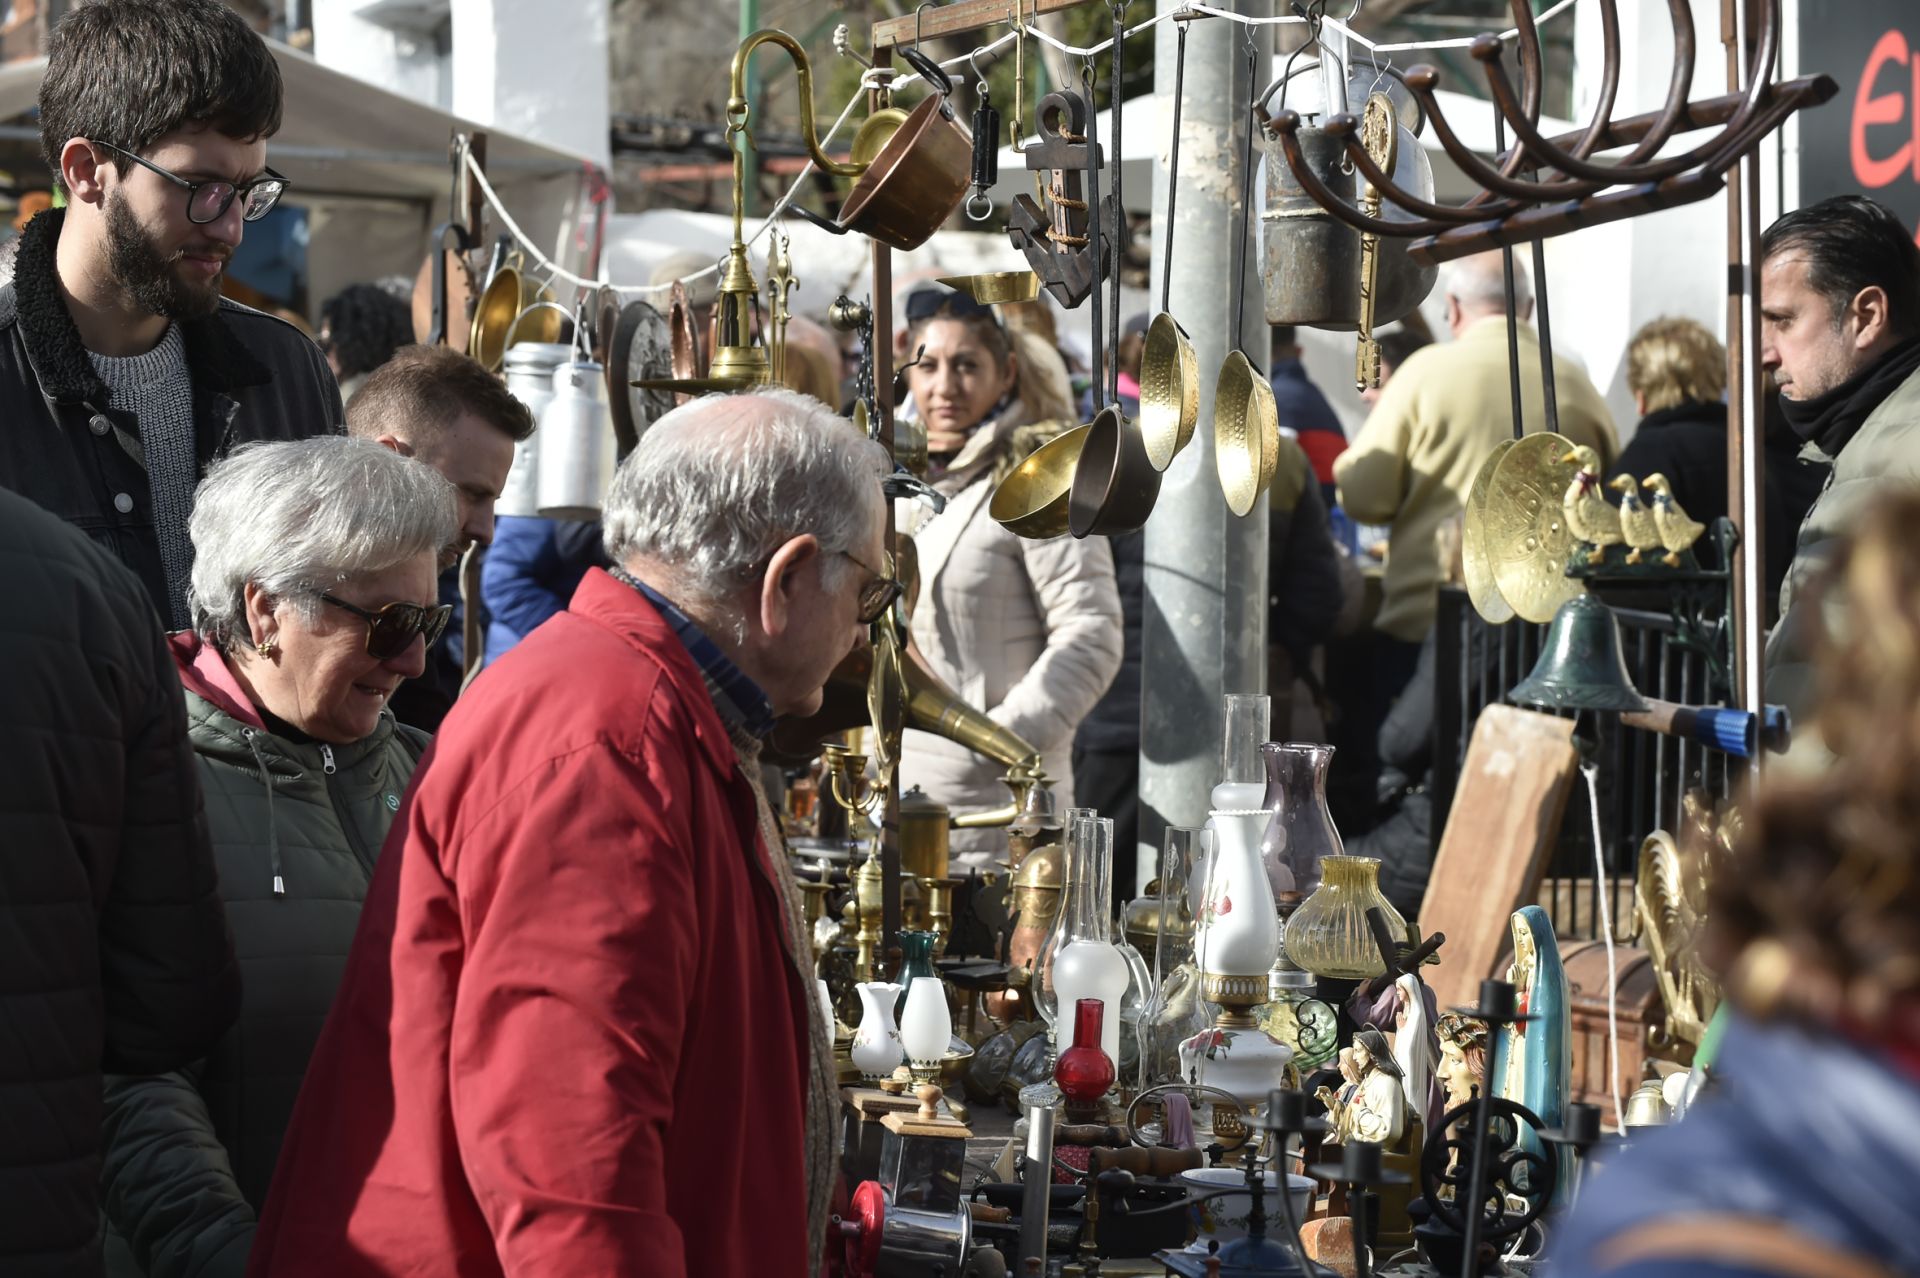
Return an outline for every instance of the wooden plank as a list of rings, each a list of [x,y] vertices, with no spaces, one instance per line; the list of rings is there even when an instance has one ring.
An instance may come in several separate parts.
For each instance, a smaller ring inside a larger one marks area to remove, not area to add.
[[[1419,916],[1423,933],[1446,932],[1441,964],[1427,976],[1442,1009],[1475,1002],[1481,980],[1495,973],[1495,965],[1506,948],[1511,912],[1536,900],[1577,768],[1570,720],[1497,704],[1482,711],[1472,737]]]
[[[957,3],[928,7],[918,15],[912,14],[875,23],[872,29],[871,49],[876,53],[884,49],[914,44],[916,40],[972,34],[990,26],[1013,23],[1017,11],[1029,21],[1039,15],[1075,8],[1093,0],[961,0]]]

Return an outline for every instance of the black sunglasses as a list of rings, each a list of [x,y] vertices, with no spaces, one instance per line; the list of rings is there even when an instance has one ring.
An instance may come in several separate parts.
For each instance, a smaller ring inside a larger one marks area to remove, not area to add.
[[[880,619],[904,593],[904,586],[894,575],[894,562],[890,554],[884,558],[885,571],[876,570],[848,551],[841,551],[846,558],[872,575],[872,579],[863,586],[858,599],[858,620],[860,624],[871,625]]]
[[[191,181],[128,150],[109,143],[95,141],[94,144],[129,159],[188,191],[188,218],[195,225],[206,225],[217,221],[226,214],[236,197],[243,197],[243,219],[249,222],[257,221],[270,212],[290,184],[289,180],[268,167],[264,174],[247,183],[237,185],[223,180]]]
[[[368,624],[366,650],[369,656],[381,661],[391,660],[406,652],[416,635],[423,637],[429,649],[444,633],[452,612],[452,605],[429,607],[398,601],[385,605],[377,610],[368,610],[323,592],[317,596],[323,601],[359,617]]]
[[[943,315],[961,319],[984,315],[999,327],[999,318],[992,306],[980,303],[966,293],[933,289],[918,289],[908,295],[904,314],[909,323],[916,323]]]

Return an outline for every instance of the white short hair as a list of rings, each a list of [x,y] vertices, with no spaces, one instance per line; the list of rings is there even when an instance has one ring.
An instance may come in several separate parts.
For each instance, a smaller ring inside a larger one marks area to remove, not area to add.
[[[459,526],[454,486],[433,469],[371,441],[330,434],[298,441],[247,444],[213,465],[198,489],[188,528],[195,552],[188,597],[194,630],[223,649],[246,631],[245,588],[251,583],[276,600],[292,603],[309,617],[318,614],[317,592],[359,575],[384,571],[419,555],[438,552],[454,540]]]
[[[640,555],[662,566],[692,602],[721,609],[786,540],[811,533],[831,557],[856,549],[885,515],[880,481],[892,468],[885,451],[822,402],[783,388],[770,387],[728,396],[708,396],[671,411],[652,425],[621,465],[602,508],[607,553],[618,565]],[[828,563],[830,576],[846,569],[845,563]]]
[[[1495,250],[1458,259],[1446,266],[1445,294],[1456,299],[1465,310],[1472,312],[1507,313],[1503,265],[1501,251]],[[1515,303],[1517,310],[1524,314],[1533,303],[1533,289],[1529,271],[1521,250],[1516,250],[1514,264]]]

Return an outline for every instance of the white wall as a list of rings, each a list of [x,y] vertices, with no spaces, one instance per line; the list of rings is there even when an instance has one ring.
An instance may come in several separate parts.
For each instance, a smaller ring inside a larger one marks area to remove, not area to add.
[[[312,0],[313,54],[320,63],[443,109],[452,108],[453,87],[450,63],[426,29],[399,29],[366,15],[378,7],[365,0]]]
[[[454,112],[479,124],[495,126],[527,138],[584,155],[605,170],[610,165],[609,118],[608,0],[457,0],[453,7]]]

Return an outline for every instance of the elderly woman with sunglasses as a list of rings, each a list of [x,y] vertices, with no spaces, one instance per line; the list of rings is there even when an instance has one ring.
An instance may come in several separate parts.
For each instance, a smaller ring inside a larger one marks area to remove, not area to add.
[[[919,356],[905,375],[927,432],[932,484],[948,498],[945,510],[933,515],[920,503],[902,503],[900,526],[915,537],[922,588],[910,629],[931,670],[969,702],[1040,750],[1061,807],[1073,803],[1072,746],[1075,728],[1111,684],[1123,658],[1123,621],[1112,552],[1105,538],[1026,540],[1001,527],[989,514],[990,496],[1001,480],[1032,451],[1074,423],[1035,417],[1039,366],[1025,364],[994,312],[962,294],[921,290],[907,300],[908,348]],[[902,786],[916,785],[957,814],[999,806],[1007,801],[1002,766],[938,735],[910,731],[902,749]],[[954,831],[950,846],[957,865],[983,867],[1005,848],[1001,831]]]
[[[371,442],[333,436],[241,448],[212,468],[198,490],[189,526],[195,552],[190,597],[194,628],[172,640],[218,871],[245,983],[241,1018],[208,1059],[180,1074],[108,1079],[104,1186],[110,1222],[133,1254],[111,1245],[109,1271],[165,1275],[241,1273],[303,1074],[334,995],[380,848],[428,738],[396,723],[386,703],[401,681],[419,674],[451,611],[436,600],[436,555],[457,536],[455,489],[434,470]]]

